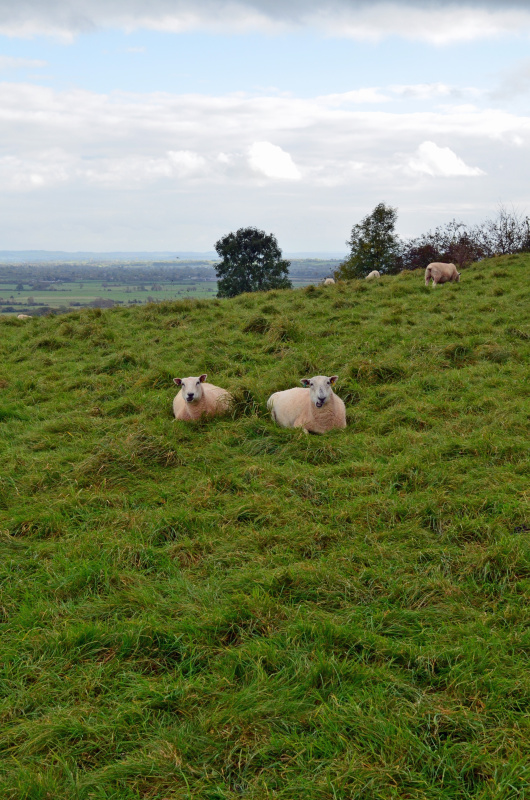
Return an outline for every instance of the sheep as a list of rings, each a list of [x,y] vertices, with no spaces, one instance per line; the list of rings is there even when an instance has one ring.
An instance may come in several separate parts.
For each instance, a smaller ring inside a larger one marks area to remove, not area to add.
[[[329,277],[325,279],[323,283],[324,286],[330,285],[334,285],[335,284],[335,280],[333,278]]]
[[[18,314],[17,317],[17,319],[23,320],[27,319],[32,318],[32,315],[22,314]]]
[[[217,416],[229,411],[233,399],[231,394],[222,388],[206,382],[207,375],[203,374],[197,377],[174,378],[174,383],[181,387],[181,391],[175,396],[173,403],[173,410],[176,420],[191,421],[197,420],[203,416]]]
[[[271,413],[272,419],[282,427],[294,428],[301,427],[307,433],[323,433],[334,428],[346,428],[346,416],[344,402],[333,392],[332,387],[336,382],[338,376],[320,376],[301,379],[304,388],[297,387],[273,393],[267,401],[267,407]]]
[[[433,262],[426,267],[425,274],[425,286],[428,286],[431,279],[433,283],[433,287],[440,283],[444,283],[450,281],[459,282],[461,273],[458,272],[456,266],[452,263]]]
[[[366,280],[368,280],[377,279],[381,277],[381,273],[377,270],[373,270],[366,276]]]

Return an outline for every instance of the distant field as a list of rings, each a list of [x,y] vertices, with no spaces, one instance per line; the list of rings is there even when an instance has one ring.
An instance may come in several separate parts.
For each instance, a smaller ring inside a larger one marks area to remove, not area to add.
[[[0,297],[8,304],[27,307],[29,298],[33,298],[34,305],[48,305],[52,307],[68,306],[73,303],[87,304],[98,298],[102,298],[127,304],[135,301],[145,303],[150,298],[156,301],[182,299],[189,297],[199,298],[214,297],[217,291],[216,283],[209,282],[161,284],[162,288],[158,290],[153,289],[147,285],[144,291],[135,286],[104,286],[102,282],[93,281],[83,283],[82,287],[78,284],[65,284],[59,289],[50,291],[42,290],[26,290],[22,292],[13,291],[13,284],[0,284]]]
[[[52,308],[73,307],[77,304],[88,305],[100,297],[124,305],[152,302],[179,300],[187,298],[214,298],[217,293],[217,282],[207,281],[162,283],[160,289],[154,289],[149,284],[145,284],[145,289],[140,289],[136,286],[109,286],[100,281],[86,281],[81,284],[66,284],[55,290],[32,290],[16,291],[13,283],[0,283],[0,309],[5,305],[13,307],[12,314],[22,310],[31,313],[31,307],[48,306]],[[315,281],[294,278],[292,282],[294,288],[299,288]]]

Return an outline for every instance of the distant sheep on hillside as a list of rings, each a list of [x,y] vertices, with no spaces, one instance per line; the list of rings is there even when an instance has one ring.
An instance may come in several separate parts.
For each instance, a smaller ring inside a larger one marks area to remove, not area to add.
[[[23,314],[18,314],[17,317],[17,319],[23,320],[32,318],[32,316],[31,315]]]
[[[342,400],[333,392],[332,387],[337,380],[337,376],[315,376],[309,379],[305,378],[301,382],[305,388],[295,387],[287,390],[276,392],[269,397],[267,406],[271,413],[273,420],[282,427],[293,428],[300,427],[304,429],[306,433],[323,433],[334,428],[346,428],[345,406]]]
[[[461,273],[458,272],[456,266],[452,263],[433,262],[426,267],[425,274],[425,285],[428,286],[431,279],[434,287],[439,283],[451,282],[449,281],[459,282]]]
[[[373,270],[366,276],[366,280],[368,280],[377,279],[381,277],[381,273],[377,270]]]
[[[206,374],[197,377],[175,378],[174,383],[182,388],[173,400],[173,410],[175,419],[185,421],[194,421],[199,419],[203,416],[215,416],[223,414],[229,411],[233,399],[231,394],[222,388],[206,382]]]

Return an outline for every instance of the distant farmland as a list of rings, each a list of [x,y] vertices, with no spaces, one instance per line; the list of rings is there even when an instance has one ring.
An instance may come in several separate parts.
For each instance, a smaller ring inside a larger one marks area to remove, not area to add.
[[[91,265],[71,263],[67,264],[7,265],[0,267],[0,313],[16,313],[41,314],[51,310],[67,311],[86,306],[110,307],[114,305],[133,305],[189,298],[211,298],[217,295],[217,284],[213,264],[209,262],[184,262],[178,266],[157,263],[113,264]],[[338,262],[310,260],[292,261],[291,278],[294,289],[319,281],[335,269]]]
[[[29,288],[22,291],[13,291],[13,284],[0,284],[0,298],[4,298],[2,305],[23,306],[32,306],[47,305],[53,308],[65,306],[89,305],[99,298],[112,301],[116,304],[125,304],[142,303],[163,300],[181,299],[188,296],[198,298],[215,296],[217,290],[215,282],[185,282],[161,284],[157,290],[150,286],[109,285],[100,281],[87,280],[82,286],[78,284],[67,284],[49,289],[33,290]]]

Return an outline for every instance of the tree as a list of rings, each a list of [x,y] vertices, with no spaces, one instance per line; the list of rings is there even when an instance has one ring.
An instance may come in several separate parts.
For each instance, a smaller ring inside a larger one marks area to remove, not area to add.
[[[347,242],[351,250],[349,257],[341,264],[334,274],[335,279],[363,278],[374,269],[384,273],[392,273],[400,270],[400,239],[394,231],[395,224],[397,217],[397,210],[380,202],[360,223],[353,226],[350,238]]]
[[[522,214],[519,210],[514,208],[510,210],[502,204],[499,206],[496,219],[486,221],[473,229],[473,233],[480,245],[485,256],[503,255],[530,251],[530,218]]]
[[[439,262],[454,263],[459,268],[463,268],[475,261],[484,257],[484,250],[475,229],[468,229],[464,223],[454,220],[414,239],[407,242],[402,248],[402,267],[409,270],[424,269],[432,262]]]
[[[268,234],[253,227],[247,227],[228,234],[215,243],[215,249],[222,261],[215,266],[218,283],[218,297],[232,297],[244,292],[263,291],[279,288],[293,288],[288,276],[290,262],[282,259],[282,254],[274,234]]]
[[[452,262],[460,269],[468,266],[472,263],[488,257],[530,251],[530,218],[516,209],[508,209],[500,204],[496,219],[488,219],[483,222],[469,227],[456,219],[405,243],[402,249],[402,267],[410,270],[424,268],[433,261]]]

